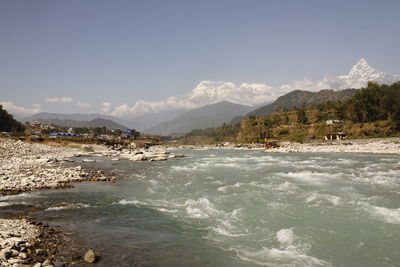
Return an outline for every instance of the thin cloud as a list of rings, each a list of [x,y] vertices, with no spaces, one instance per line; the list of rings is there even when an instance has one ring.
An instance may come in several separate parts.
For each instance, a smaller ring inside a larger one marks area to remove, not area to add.
[[[110,114],[111,112],[112,104],[109,102],[104,102],[103,104],[102,102],[102,107],[100,113],[103,114]]]
[[[62,97],[60,98],[47,98],[44,100],[45,102],[54,103],[70,103],[74,101],[74,99],[70,97]]]
[[[78,107],[85,108],[90,108],[91,106],[92,105],[86,102],[78,102],[80,101],[76,102],[76,104]]]
[[[92,105],[90,103],[78,101],[73,99],[72,97],[60,97],[58,98],[48,98],[44,99],[45,102],[52,103],[63,103],[74,104],[79,107],[82,108],[90,108]]]

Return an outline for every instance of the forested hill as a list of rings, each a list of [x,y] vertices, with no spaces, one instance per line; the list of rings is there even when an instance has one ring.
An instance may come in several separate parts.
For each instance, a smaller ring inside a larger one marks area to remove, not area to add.
[[[330,90],[322,90],[318,92],[314,92],[298,90],[293,91],[280,97],[274,102],[270,104],[261,107],[248,113],[245,116],[236,118],[231,122],[232,124],[240,122],[243,119],[248,118],[252,116],[256,116],[258,117],[273,113],[273,112],[284,109],[290,109],[296,107],[301,107],[304,103],[306,107],[319,103],[330,101],[335,102],[340,101],[344,101],[351,97],[357,90],[355,89],[346,89],[338,91]]]

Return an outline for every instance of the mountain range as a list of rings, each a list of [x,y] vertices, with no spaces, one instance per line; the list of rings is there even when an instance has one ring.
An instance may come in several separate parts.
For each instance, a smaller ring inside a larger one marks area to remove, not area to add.
[[[146,130],[147,133],[162,135],[180,135],[188,132],[194,129],[202,129],[219,126],[233,119],[235,116],[242,115],[251,110],[251,107],[232,103],[227,101],[223,101],[221,102],[204,106],[187,112],[172,120],[164,122]]]
[[[112,121],[124,128],[133,128],[139,131],[143,131],[148,128],[150,128],[160,123],[171,119],[183,114],[187,110],[173,110],[160,113],[151,114],[147,114],[140,116],[132,118],[121,118],[97,113],[89,114],[76,113],[70,114],[49,113],[45,112],[38,113],[28,117],[15,116],[16,119],[21,122],[32,121],[40,121],[43,123],[50,123],[64,127],[73,127],[67,125],[85,125],[85,124],[89,125],[87,122],[98,119]],[[95,128],[96,127],[102,127],[107,125],[103,125],[96,124]],[[105,123],[108,125],[112,125],[109,123]]]
[[[245,83],[237,84],[227,81],[200,81],[192,90],[181,96],[169,96],[163,99],[156,101],[150,101],[138,100],[131,105],[123,104],[115,106],[110,106],[104,110],[104,114],[116,116],[133,116],[142,115],[146,113],[156,113],[179,109],[189,110],[210,104],[226,101],[238,104],[253,106],[267,102],[271,102],[275,100],[280,96],[295,90],[311,91],[315,92],[326,89],[341,90],[351,88],[360,88],[366,86],[368,81],[374,81],[380,83],[390,84],[400,79],[400,75],[391,74],[382,72],[373,68],[363,58],[354,65],[346,75],[334,76],[329,76],[316,81],[312,81],[307,79],[297,80],[278,86],[274,86],[261,83]]]
[[[305,81],[299,81],[279,87],[273,87],[263,84],[249,84],[245,83],[238,86],[229,82],[221,82],[203,81],[194,89],[182,97],[170,97],[163,102],[157,103],[141,101],[141,105],[166,106],[170,108],[161,112],[149,113],[144,115],[132,117],[118,117],[101,114],[72,114],[38,113],[28,118],[14,117],[21,121],[31,121],[41,119],[51,120],[64,125],[82,125],[96,119],[110,120],[122,127],[134,128],[142,132],[165,135],[174,134],[181,134],[191,130],[212,127],[228,122],[237,123],[243,118],[254,115],[259,116],[271,113],[281,108],[290,108],[304,104],[311,105],[319,102],[344,100],[352,95],[356,90],[351,88],[360,88],[366,85],[368,81],[389,84],[400,80],[400,75],[385,73],[371,67],[365,60],[361,59],[353,66],[348,74],[344,75],[327,77],[317,82]],[[260,103],[264,103],[276,96],[275,102],[260,107]],[[106,125],[99,125],[97,120],[95,127],[101,127]]]

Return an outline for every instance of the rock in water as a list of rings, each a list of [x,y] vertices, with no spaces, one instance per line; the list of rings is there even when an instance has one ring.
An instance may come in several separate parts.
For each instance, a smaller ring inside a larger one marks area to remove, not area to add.
[[[94,263],[98,260],[98,256],[96,254],[92,249],[89,249],[86,253],[84,257],[84,261],[88,263]]]

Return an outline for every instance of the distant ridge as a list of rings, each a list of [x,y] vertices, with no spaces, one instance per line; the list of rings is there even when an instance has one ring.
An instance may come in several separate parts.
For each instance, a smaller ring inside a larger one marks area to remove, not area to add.
[[[92,120],[88,121],[66,120],[68,119],[59,120],[61,119],[37,119],[37,121],[41,122],[41,123],[49,125],[53,125],[62,127],[81,128],[87,127],[88,128],[105,127],[110,130],[120,129],[123,130],[127,129],[127,127],[123,125],[117,123],[111,120],[104,119],[100,118],[97,118]]]
[[[20,118],[26,121],[34,121],[40,119],[51,119],[66,120],[87,121],[88,121],[100,118],[102,119],[111,120],[117,122],[117,123],[125,125],[126,121],[122,119],[115,117],[107,115],[92,113],[94,114],[87,114],[77,113],[67,114],[55,113],[41,112],[25,118]]]
[[[251,107],[232,103],[227,101],[223,101],[217,103],[208,105],[191,110],[172,120],[161,123],[154,127],[150,128],[145,131],[147,133],[163,135],[181,135],[196,129],[202,129],[219,126],[233,119],[235,116],[242,115],[251,110]]]
[[[15,118],[21,122],[40,120],[58,120],[89,121],[100,118],[113,121],[128,128],[133,128],[137,130],[142,131],[146,129],[154,126],[162,122],[170,120],[175,118],[184,113],[188,110],[172,110],[158,113],[154,113],[142,115],[137,117],[129,118],[120,118],[112,116],[101,114],[83,114],[79,113],[67,114],[53,113],[43,112],[35,114],[29,117],[24,117],[19,116]]]

